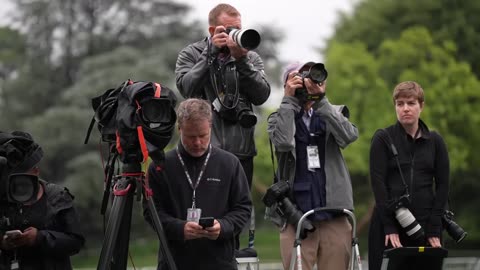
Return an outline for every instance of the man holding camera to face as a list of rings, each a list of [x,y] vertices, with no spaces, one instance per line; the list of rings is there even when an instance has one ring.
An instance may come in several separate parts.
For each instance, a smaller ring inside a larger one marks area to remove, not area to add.
[[[275,149],[278,162],[278,181],[270,189],[281,190],[278,185],[289,183],[289,199],[302,213],[318,207],[327,207],[353,210],[352,188],[349,173],[340,150],[356,140],[358,136],[358,130],[347,118],[349,114],[346,106],[332,105],[326,96],[326,81],[327,73],[323,64],[310,62],[305,64],[296,62],[288,65],[283,75],[284,89],[284,97],[278,110],[268,118],[268,132]],[[319,269],[348,269],[351,254],[352,228],[345,215],[327,212],[317,212],[308,218],[307,223],[313,227],[305,227],[301,248],[301,258],[304,269],[312,269],[315,263]],[[295,232],[298,221],[284,213],[295,212],[285,208],[285,198],[280,202],[267,206],[266,217],[281,228],[280,241],[282,261],[285,269],[289,268],[295,237]]]
[[[0,229],[2,233],[0,256],[0,269],[44,270],[53,269],[71,269],[70,256],[77,254],[84,244],[84,238],[78,229],[79,221],[73,203],[73,197],[66,188],[38,179],[39,169],[38,164],[43,156],[42,148],[34,142],[30,134],[18,130],[11,133],[0,132],[1,188],[0,208],[2,219]]]
[[[204,99],[211,103],[214,110],[212,128],[212,144],[234,154],[239,158],[248,180],[249,187],[251,187],[253,172],[253,158],[256,154],[254,139],[254,129],[257,119],[253,111],[252,105],[261,105],[267,100],[270,94],[270,86],[266,79],[263,62],[259,55],[251,50],[257,47],[260,42],[260,37],[256,31],[250,29],[242,30],[241,15],[233,6],[226,4],[219,4],[209,12],[209,37],[189,45],[179,53],[176,65],[176,85],[182,95],[186,98],[194,97]]]

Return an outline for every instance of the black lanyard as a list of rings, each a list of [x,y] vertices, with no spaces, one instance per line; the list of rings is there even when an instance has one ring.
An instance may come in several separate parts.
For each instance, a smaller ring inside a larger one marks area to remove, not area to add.
[[[181,156],[177,145],[176,152],[178,157],[183,168],[188,181],[193,191],[192,198],[192,208],[195,208],[196,188],[198,187],[201,180],[203,174],[206,168],[211,152],[211,143],[209,146],[209,150],[204,163],[199,174],[196,182],[194,186],[185,164]]]

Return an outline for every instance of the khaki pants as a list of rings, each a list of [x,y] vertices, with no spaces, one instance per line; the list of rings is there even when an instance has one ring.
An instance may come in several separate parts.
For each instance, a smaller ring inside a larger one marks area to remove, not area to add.
[[[306,239],[301,240],[301,250],[302,266],[303,270],[312,270],[316,262],[318,270],[344,270],[348,269],[351,254],[352,232],[352,228],[346,216],[341,216],[327,221],[313,222],[316,229],[313,233],[308,233]],[[289,269],[293,251],[296,229],[293,225],[289,224],[284,231],[280,232],[280,245],[282,261],[284,269]]]

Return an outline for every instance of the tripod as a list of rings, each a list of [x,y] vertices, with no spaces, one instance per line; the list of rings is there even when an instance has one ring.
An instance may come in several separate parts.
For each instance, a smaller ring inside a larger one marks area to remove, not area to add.
[[[142,171],[140,162],[134,163],[124,163],[122,169],[122,174],[118,178],[113,190],[114,196],[113,203],[111,208],[106,231],[100,256],[97,270],[114,270],[127,268],[127,260],[130,232],[133,202],[133,197],[137,190],[138,201],[141,193],[146,199],[155,229],[160,242],[160,249],[167,266],[171,270],[177,270],[168,246],[161,222],[155,207],[152,196],[153,195],[150,189],[145,188],[145,177]],[[110,164],[109,172],[113,172],[113,164]]]

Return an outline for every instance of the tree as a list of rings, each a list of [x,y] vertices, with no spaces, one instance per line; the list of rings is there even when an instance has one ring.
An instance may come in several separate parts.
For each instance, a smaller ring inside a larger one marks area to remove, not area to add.
[[[399,1],[391,0],[361,0],[357,4],[352,15],[344,14],[337,24],[335,34],[327,44],[330,48],[330,43],[338,41],[345,43],[360,41],[366,44],[368,52],[376,54],[383,40],[398,38],[401,32],[408,28],[415,26],[422,26],[428,29],[435,43],[440,44],[445,40],[454,40],[457,48],[455,55],[455,59],[469,63],[478,78],[480,74],[480,52],[477,48],[480,43],[480,36],[475,29],[480,29],[480,19],[477,15],[480,11],[480,2],[476,1],[446,0],[424,0],[420,1],[410,0]]]

